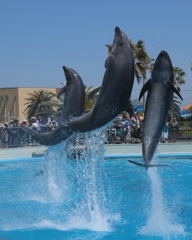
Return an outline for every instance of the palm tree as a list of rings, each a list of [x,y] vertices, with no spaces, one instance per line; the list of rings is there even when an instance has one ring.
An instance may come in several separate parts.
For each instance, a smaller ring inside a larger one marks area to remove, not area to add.
[[[58,103],[56,99],[56,94],[55,94],[52,92],[45,90],[34,90],[34,92],[32,93],[28,93],[29,97],[24,99],[28,102],[25,103],[27,106],[23,112],[26,117],[28,121],[34,116],[40,115],[45,118],[56,113],[56,109],[58,108]]]
[[[168,118],[171,119],[174,117],[172,116],[177,116],[178,120],[180,118],[181,112],[180,108],[181,102],[176,99],[179,99],[175,96],[174,95],[171,107]]]
[[[178,90],[179,92],[180,90],[180,85],[185,84],[185,80],[182,78],[186,76],[186,74],[183,70],[178,67],[174,67],[173,69],[174,73],[174,84]]]
[[[131,47],[132,48],[135,62],[135,75],[137,79],[138,83],[140,83],[142,78],[145,79],[146,79],[146,72],[149,68],[150,70],[150,64],[152,60],[149,56],[146,51],[144,42],[143,40],[139,40],[135,45],[132,40],[129,40]],[[108,54],[111,52],[113,44],[106,44],[108,52]]]
[[[133,53],[135,61],[135,75],[138,83],[140,83],[143,78],[143,85],[145,84],[147,71],[151,69],[151,65],[153,61],[154,60],[150,58],[146,50],[144,41],[142,40],[138,40],[138,41],[135,45],[130,39],[130,44],[133,50]],[[143,96],[143,103],[145,103],[145,93]]]
[[[90,111],[93,106],[94,105],[97,98],[99,92],[101,88],[102,87],[91,88],[93,87],[86,88],[85,86],[85,112],[86,112]]]
[[[135,61],[135,75],[138,82],[139,83],[140,83],[142,78],[145,79],[146,79],[146,72],[148,69],[148,65],[150,61],[150,58],[147,53],[145,47],[144,41],[143,40],[139,40],[135,45],[130,39],[130,44],[132,48]]]

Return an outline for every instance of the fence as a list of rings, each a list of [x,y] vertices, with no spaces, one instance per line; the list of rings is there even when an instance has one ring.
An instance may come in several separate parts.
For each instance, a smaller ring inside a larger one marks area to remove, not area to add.
[[[0,148],[7,148],[18,147],[31,146],[35,146],[39,145],[32,139],[31,135],[30,135],[24,131],[21,127],[6,127],[4,128],[0,128]]]
[[[141,138],[143,126],[141,123],[139,126],[137,124],[133,124],[125,125],[121,123],[113,123],[107,130],[107,139],[108,139],[107,143],[141,143]],[[0,148],[25,147],[23,146],[35,146],[39,145],[38,143],[33,140],[32,136],[27,133],[20,127],[8,127],[4,128],[0,128]],[[192,123],[190,122],[180,122],[178,126],[178,128],[176,132],[176,139],[180,141],[185,141],[192,140]],[[169,142],[172,141],[172,137],[173,133],[172,133],[170,128],[168,128],[168,139],[165,139]],[[163,141],[163,139],[160,140]]]
[[[143,128],[143,124],[141,122],[138,127],[137,124],[134,124],[125,126],[121,124],[112,124],[112,125],[108,130],[108,143],[112,144],[113,143],[141,143],[141,137]],[[192,123],[190,122],[178,122],[178,127],[175,133],[176,140],[183,141],[187,141],[192,140]],[[170,124],[168,124],[167,139],[164,139],[163,134],[160,140],[162,142],[170,142],[175,141],[173,138],[174,133],[171,129]]]

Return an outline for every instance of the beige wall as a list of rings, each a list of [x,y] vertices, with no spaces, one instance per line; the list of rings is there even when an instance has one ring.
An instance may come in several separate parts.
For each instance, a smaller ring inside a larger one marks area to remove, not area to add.
[[[25,98],[31,97],[27,94],[29,93],[33,93],[34,89],[35,91],[44,90],[50,91],[56,94],[56,88],[19,88],[19,95],[18,93],[19,101],[19,108],[18,112],[19,116],[19,123],[20,123],[24,120],[22,119],[26,119],[26,115],[25,117],[23,113],[24,109],[28,106],[25,105],[26,101]]]
[[[12,117],[15,119],[17,119],[19,124],[26,118],[23,113],[23,112],[26,107],[26,105],[24,105],[26,102],[25,98],[27,98],[29,97],[28,93],[33,93],[34,90],[38,91],[39,90],[47,90],[52,92],[56,94],[56,88],[0,88],[0,119],[1,119],[3,123],[8,122],[8,120]]]
[[[0,118],[4,124],[6,122],[13,116],[15,118],[17,118],[18,104],[18,88],[2,88],[4,89],[0,89]]]

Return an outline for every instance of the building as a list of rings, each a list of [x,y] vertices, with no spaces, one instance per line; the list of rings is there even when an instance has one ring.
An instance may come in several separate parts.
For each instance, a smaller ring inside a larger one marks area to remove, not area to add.
[[[25,98],[29,97],[28,93],[32,93],[35,91],[42,90],[46,90],[55,93],[56,95],[59,89],[57,88],[29,88],[15,87],[13,88],[0,88],[0,120],[4,123],[9,122],[11,118],[12,119],[16,119],[20,123],[26,118],[23,113],[26,106],[25,104],[26,102]]]

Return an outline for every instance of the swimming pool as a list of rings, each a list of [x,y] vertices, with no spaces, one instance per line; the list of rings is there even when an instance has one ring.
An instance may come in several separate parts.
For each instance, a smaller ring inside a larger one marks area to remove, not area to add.
[[[2,162],[0,168],[0,186],[1,190],[0,201],[0,238],[5,239],[26,239],[30,240],[35,239],[135,239],[192,239],[192,163],[190,159],[184,159],[180,160],[171,158],[167,158],[166,162],[171,167],[157,168],[151,168],[147,173],[145,169],[129,164],[127,160],[123,159],[102,160],[101,156],[78,160],[72,160],[53,157],[55,150],[48,154],[50,161],[39,158],[32,158]]]

